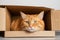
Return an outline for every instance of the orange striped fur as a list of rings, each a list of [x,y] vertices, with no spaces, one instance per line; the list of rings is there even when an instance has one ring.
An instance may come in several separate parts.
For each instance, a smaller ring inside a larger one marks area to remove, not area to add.
[[[13,31],[20,31],[20,30],[25,30],[25,31],[34,32],[34,31],[39,31],[40,30],[40,31],[43,31],[44,30],[44,27],[45,25],[44,25],[44,21],[42,20],[43,19],[43,14],[45,13],[43,11],[37,15],[28,15],[28,14],[25,14],[23,12],[20,12],[21,13],[21,17],[18,17],[16,19],[12,21],[12,23],[11,23],[11,30],[13,30]],[[21,18],[21,17],[23,17]]]

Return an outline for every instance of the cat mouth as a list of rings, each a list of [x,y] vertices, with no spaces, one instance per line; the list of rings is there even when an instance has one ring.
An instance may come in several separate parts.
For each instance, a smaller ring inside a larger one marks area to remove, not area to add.
[[[36,32],[38,30],[34,28],[26,28],[26,31],[29,32]]]
[[[34,30],[24,29],[24,31],[28,32],[32,32],[30,33],[35,32],[38,30]]]

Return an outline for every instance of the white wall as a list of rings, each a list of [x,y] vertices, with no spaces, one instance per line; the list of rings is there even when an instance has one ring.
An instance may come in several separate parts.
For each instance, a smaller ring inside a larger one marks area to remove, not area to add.
[[[60,0],[0,0],[0,5],[17,5],[30,6],[42,6],[52,8],[58,10],[60,10]]]

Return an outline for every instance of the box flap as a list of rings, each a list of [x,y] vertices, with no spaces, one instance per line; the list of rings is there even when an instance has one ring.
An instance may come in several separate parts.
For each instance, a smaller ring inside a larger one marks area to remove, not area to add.
[[[9,12],[5,6],[5,8],[1,7],[0,8],[0,31],[4,31],[8,30],[6,31],[10,30],[10,16]]]
[[[0,31],[5,31],[6,19],[6,17],[5,8],[0,8]]]
[[[52,30],[60,30],[60,10],[52,10],[51,13],[51,20]]]

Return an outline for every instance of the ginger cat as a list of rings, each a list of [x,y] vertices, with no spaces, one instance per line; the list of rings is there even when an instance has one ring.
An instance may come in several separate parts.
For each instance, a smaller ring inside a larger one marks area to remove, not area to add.
[[[22,17],[17,17],[16,19],[12,21],[11,28],[12,31],[18,31],[22,30],[30,32],[40,31],[38,30],[43,31],[44,29],[44,25],[45,27],[43,19],[44,11],[43,11],[38,14],[32,15],[26,14],[22,12],[20,12],[21,16]]]

